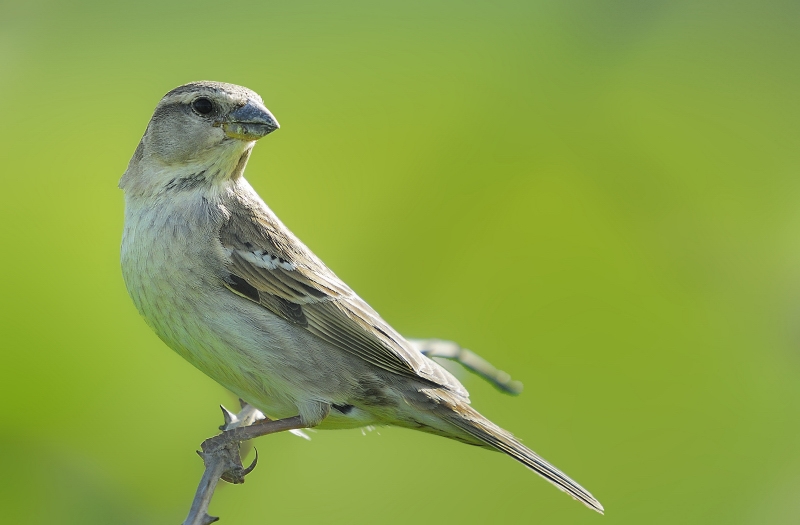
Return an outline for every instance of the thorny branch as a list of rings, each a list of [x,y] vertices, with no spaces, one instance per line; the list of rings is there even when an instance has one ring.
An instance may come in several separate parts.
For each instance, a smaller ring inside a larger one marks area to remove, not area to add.
[[[205,469],[194,498],[188,516],[182,525],[208,525],[215,522],[220,518],[208,515],[208,507],[219,479],[235,484],[243,483],[247,475],[255,468],[258,458],[257,450],[253,463],[247,469],[242,465],[239,449],[242,442],[265,435],[290,430],[298,430],[304,426],[299,416],[278,420],[271,420],[243,401],[241,413],[234,415],[222,406],[225,423],[221,428],[224,432],[203,442],[198,453],[204,461]]]

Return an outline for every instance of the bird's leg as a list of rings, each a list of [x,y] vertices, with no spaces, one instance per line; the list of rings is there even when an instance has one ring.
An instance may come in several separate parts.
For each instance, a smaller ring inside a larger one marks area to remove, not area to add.
[[[419,351],[428,357],[449,359],[457,362],[467,369],[481,377],[503,392],[513,395],[521,394],[523,386],[521,382],[511,379],[509,374],[496,368],[487,361],[471,351],[460,346],[456,342],[434,339],[409,339],[413,346]]]
[[[250,473],[256,466],[258,456],[248,468],[243,467],[239,451],[239,443],[261,436],[284,431],[302,428],[306,426],[299,415],[294,417],[278,420],[260,419],[247,426],[236,426],[204,441],[201,446],[202,450],[198,452],[204,462],[205,470],[197,489],[190,511],[183,525],[209,525],[219,519],[208,515],[207,510],[219,479],[234,483],[243,483],[246,475]]]

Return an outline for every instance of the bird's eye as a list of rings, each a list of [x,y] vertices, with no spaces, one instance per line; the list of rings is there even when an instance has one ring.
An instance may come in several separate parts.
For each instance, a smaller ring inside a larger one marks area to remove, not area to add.
[[[191,104],[192,108],[200,115],[207,115],[211,113],[213,109],[213,104],[209,99],[201,97],[194,100]]]

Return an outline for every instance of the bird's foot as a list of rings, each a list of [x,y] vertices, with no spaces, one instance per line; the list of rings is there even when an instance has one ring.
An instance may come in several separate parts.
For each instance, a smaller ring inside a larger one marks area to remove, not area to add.
[[[197,453],[203,460],[207,469],[213,463],[213,469],[220,471],[219,478],[233,484],[244,484],[245,477],[256,468],[258,460],[258,453],[256,448],[254,460],[248,467],[244,467],[241,459],[240,448],[241,443],[234,432],[225,431],[221,434],[205,440],[201,445],[201,450]]]
[[[298,429],[305,426],[300,415],[279,420],[260,419],[247,426],[240,425],[224,431],[219,435],[206,439],[202,444],[198,453],[204,462],[205,469],[194,498],[189,513],[183,525],[207,525],[216,522],[218,518],[210,516],[207,510],[219,479],[236,484],[244,483],[245,478],[256,466],[258,455],[251,465],[245,468],[241,462],[240,444],[254,438],[282,431]],[[247,420],[244,416],[239,421]]]

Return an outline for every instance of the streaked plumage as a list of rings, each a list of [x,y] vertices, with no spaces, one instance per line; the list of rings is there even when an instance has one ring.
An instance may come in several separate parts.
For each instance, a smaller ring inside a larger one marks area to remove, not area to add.
[[[589,493],[469,406],[468,392],[449,372],[422,354],[363,301],[286,228],[241,176],[255,141],[278,127],[257,93],[235,85],[201,81],[174,89],[161,100],[119,186],[125,191],[126,210],[121,259],[124,278],[132,299],[151,328],[172,348],[205,373],[274,419],[300,415],[309,428],[349,428],[370,425],[396,425],[420,430],[507,453],[589,507],[602,512],[602,507]]]

